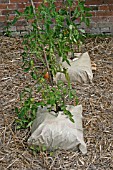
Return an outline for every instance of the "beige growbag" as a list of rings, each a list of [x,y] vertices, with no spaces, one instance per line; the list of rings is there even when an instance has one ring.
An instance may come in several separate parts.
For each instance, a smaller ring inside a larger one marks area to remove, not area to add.
[[[93,74],[92,71],[90,58],[88,52],[84,53],[76,53],[73,55],[77,57],[76,58],[72,60],[69,59],[69,61],[71,65],[71,66],[66,63],[67,62],[62,62],[61,64],[63,68],[66,68],[68,73],[69,73],[71,83],[72,82],[87,83],[91,83],[93,78]],[[66,79],[64,74],[59,72],[58,72],[54,78],[54,81],[57,82],[58,80],[62,80],[62,81],[66,82]]]
[[[40,147],[45,146],[47,150],[53,151],[57,149],[71,150],[75,151],[78,149],[84,154],[87,152],[86,145],[83,139],[82,117],[82,105],[75,106],[67,105],[67,109],[72,113],[75,123],[72,123],[67,116],[60,112],[59,113],[57,117],[55,116],[55,112],[51,112],[49,113],[46,107],[38,109],[37,116],[32,126],[32,133],[29,139],[28,138],[28,143],[29,145],[33,145],[40,146]]]

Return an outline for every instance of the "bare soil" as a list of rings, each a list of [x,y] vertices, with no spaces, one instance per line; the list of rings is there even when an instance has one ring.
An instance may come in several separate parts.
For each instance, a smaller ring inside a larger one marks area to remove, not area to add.
[[[58,170],[109,170],[113,169],[113,37],[102,37],[90,38],[86,39],[84,49],[89,52],[91,59],[96,65],[96,71],[92,72],[94,73],[93,84],[77,84],[75,87],[76,92],[79,99],[79,103],[83,105],[83,118],[84,136],[88,151],[86,155],[81,154],[80,152],[62,151],[57,151],[52,155],[46,152],[40,152],[35,154],[28,148],[27,143],[27,139],[30,133],[30,130],[16,130],[14,122],[17,116],[14,109],[17,106],[19,106],[19,95],[23,88],[27,85],[32,84],[32,80],[28,73],[24,73],[21,68],[22,64],[21,58],[21,54],[23,50],[22,43],[22,39],[18,38],[10,38],[2,36],[0,38],[0,170],[47,170],[45,169]]]

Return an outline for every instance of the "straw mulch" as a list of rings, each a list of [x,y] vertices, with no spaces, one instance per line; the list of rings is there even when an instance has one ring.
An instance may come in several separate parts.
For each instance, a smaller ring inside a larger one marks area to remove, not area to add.
[[[113,37],[105,37],[87,38],[85,44],[84,49],[89,52],[91,59],[96,65],[96,69],[94,72],[94,78],[92,84],[79,84],[75,86],[76,91],[79,99],[79,103],[83,105],[83,116],[84,136],[88,151],[86,155],[82,155],[80,152],[62,151],[57,151],[52,155],[46,152],[42,152],[35,154],[28,148],[27,143],[27,139],[30,134],[30,130],[16,130],[14,122],[16,115],[14,108],[19,105],[19,94],[26,85],[32,84],[32,80],[28,73],[24,73],[21,68],[22,63],[21,60],[21,54],[23,50],[21,43],[23,39],[3,37],[3,35],[0,39],[0,169],[3,170],[44,170],[42,169],[61,170],[109,170],[113,169]]]

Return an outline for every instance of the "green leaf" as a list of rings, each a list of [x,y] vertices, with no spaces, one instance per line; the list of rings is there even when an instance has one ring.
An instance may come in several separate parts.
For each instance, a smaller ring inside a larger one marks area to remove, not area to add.
[[[24,14],[27,15],[29,14],[30,15],[34,14],[33,13],[33,9],[32,5],[28,7],[26,7],[25,11],[24,9]]]
[[[91,11],[91,8],[84,7],[84,10],[87,12]]]
[[[28,72],[30,69],[30,67],[28,67],[24,69],[24,72]]]
[[[73,123],[75,123],[74,119],[71,117],[69,117],[70,121]]]
[[[33,121],[29,122],[27,126],[26,125],[27,128],[31,126],[33,123]]]
[[[70,81],[70,78],[68,73],[65,74],[67,81]]]
[[[85,22],[88,27],[90,23],[89,18],[85,18]]]
[[[22,101],[22,99],[24,96],[24,92],[21,92],[20,95],[20,101]]]
[[[27,92],[31,93],[31,88],[27,87],[25,87],[24,91]]]
[[[43,152],[47,151],[47,147],[46,146],[42,146],[42,150]]]
[[[69,98],[72,99],[73,99],[73,95],[71,91],[69,91]]]
[[[68,12],[64,9],[61,9],[57,12],[61,15],[66,15],[67,13]]]
[[[19,111],[17,107],[16,108],[15,106],[15,111],[18,115]]]
[[[18,20],[18,18],[16,16],[11,23],[13,26]]]
[[[85,30],[81,29],[79,29],[80,32],[85,33]]]
[[[34,80],[37,80],[38,77],[36,76],[38,75],[33,72],[31,72],[31,75]]]
[[[90,13],[86,13],[85,16],[87,17],[91,17],[93,15]]]
[[[32,23],[32,25],[34,29],[38,29],[37,26],[37,24],[36,23]]]
[[[21,108],[19,115],[18,113],[18,118],[24,120],[24,117],[26,113],[26,108],[22,107],[24,108]]]
[[[17,10],[15,10],[15,13],[20,16],[22,14]]]
[[[33,67],[34,63],[34,61],[32,60],[30,60],[30,66]]]

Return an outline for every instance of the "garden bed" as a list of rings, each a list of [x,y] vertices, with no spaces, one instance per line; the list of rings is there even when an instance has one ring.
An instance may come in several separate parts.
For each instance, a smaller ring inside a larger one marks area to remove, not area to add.
[[[113,37],[105,37],[87,38],[85,44],[84,50],[89,52],[91,59],[96,65],[96,71],[94,71],[94,76],[92,84],[80,84],[74,85],[73,83],[73,88],[75,88],[77,95],[79,99],[79,103],[83,105],[83,121],[85,142],[86,142],[88,151],[86,155],[82,155],[80,152],[58,151],[52,155],[45,152],[41,152],[37,154],[33,154],[31,150],[28,147],[26,142],[28,137],[30,134],[30,130],[16,130],[14,122],[16,116],[14,108],[19,105],[19,95],[22,90],[25,86],[34,83],[28,73],[24,73],[21,68],[22,64],[21,59],[21,53],[23,52],[22,43],[22,39],[16,38],[10,38],[2,36],[0,38],[0,169],[4,170],[8,169],[13,170],[27,170],[50,169],[54,170],[58,169],[75,170],[109,170],[113,168]]]

